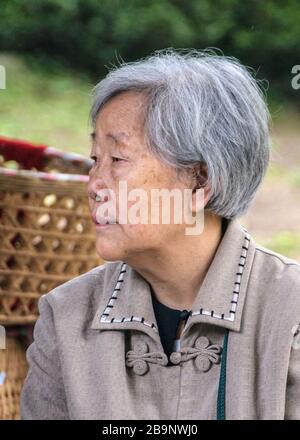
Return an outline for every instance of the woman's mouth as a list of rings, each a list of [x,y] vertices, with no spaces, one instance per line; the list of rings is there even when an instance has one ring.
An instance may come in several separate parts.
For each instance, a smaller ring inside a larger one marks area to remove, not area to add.
[[[97,218],[96,215],[92,215],[92,220],[98,230],[98,228],[100,229],[104,228],[118,224],[118,222],[117,221],[113,219],[109,219]]]

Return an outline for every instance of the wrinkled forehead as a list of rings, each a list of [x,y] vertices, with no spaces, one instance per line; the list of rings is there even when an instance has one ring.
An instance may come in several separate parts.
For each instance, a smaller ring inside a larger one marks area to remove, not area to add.
[[[109,99],[100,109],[97,114],[94,123],[94,127],[105,125],[110,125],[114,128],[116,128],[116,124],[124,124],[127,126],[134,124],[140,125],[143,121],[148,100],[146,95],[144,93],[137,91],[124,91]],[[122,131],[122,127],[118,127]],[[124,126],[124,132],[126,131]]]
[[[144,127],[144,97],[141,96],[141,93],[133,93],[127,92],[116,96],[106,103],[97,115],[91,136],[92,141],[96,145],[103,144],[125,148],[135,149],[139,146],[144,147],[146,143]]]

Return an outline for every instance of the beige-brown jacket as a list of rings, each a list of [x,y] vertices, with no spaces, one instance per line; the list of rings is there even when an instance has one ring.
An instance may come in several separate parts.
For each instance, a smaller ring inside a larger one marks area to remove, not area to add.
[[[149,284],[134,270],[122,262],[109,262],[73,279],[41,297],[39,304],[40,316],[35,326],[34,341],[26,352],[30,367],[21,395],[21,418],[26,419],[189,419],[215,419],[224,334],[229,328],[226,381],[226,419],[300,419],[300,264],[257,245],[237,219],[230,222],[195,301],[192,314],[187,321],[181,336],[181,350],[170,355],[174,365],[167,366],[167,359],[162,347],[152,303]]]

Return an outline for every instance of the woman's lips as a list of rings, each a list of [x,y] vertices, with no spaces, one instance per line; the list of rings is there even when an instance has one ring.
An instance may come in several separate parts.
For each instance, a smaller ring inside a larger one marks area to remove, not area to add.
[[[92,220],[96,227],[97,228],[104,228],[109,226],[113,226],[117,224],[119,223],[115,221],[111,221],[105,220],[105,223],[101,223],[97,221],[96,215],[92,215]]]

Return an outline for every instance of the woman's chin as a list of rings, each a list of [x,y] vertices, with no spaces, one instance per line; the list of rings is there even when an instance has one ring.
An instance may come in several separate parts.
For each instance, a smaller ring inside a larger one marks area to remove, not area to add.
[[[107,261],[113,261],[122,260],[123,254],[124,253],[120,252],[120,247],[115,245],[114,243],[103,242],[105,241],[99,237],[96,244],[96,250],[100,258]]]

